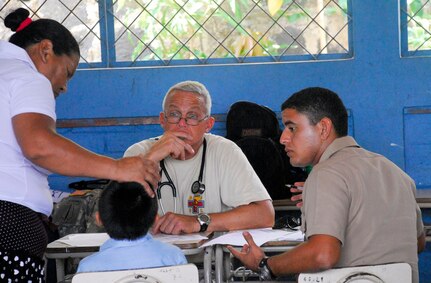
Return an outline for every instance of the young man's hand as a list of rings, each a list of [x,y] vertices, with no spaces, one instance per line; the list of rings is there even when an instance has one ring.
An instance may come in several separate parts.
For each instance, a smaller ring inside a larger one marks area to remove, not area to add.
[[[231,246],[227,246],[230,252],[237,258],[248,268],[254,271],[258,271],[260,262],[265,256],[265,255],[262,249],[256,245],[250,233],[246,231],[242,233],[245,239],[247,243],[246,245],[245,243],[240,252]]]

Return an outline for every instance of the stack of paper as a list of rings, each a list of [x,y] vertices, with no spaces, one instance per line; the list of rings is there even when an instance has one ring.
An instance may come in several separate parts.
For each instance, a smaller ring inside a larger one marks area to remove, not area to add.
[[[196,242],[196,243],[202,240],[208,239],[209,238],[198,233],[189,234],[175,235],[171,235],[159,233],[155,235],[153,235],[153,238],[162,242],[173,244],[179,243],[192,242]]]
[[[59,242],[63,243],[72,247],[97,247],[102,245],[109,237],[106,233],[82,233],[78,234],[71,234],[61,238],[55,242]]]
[[[225,234],[205,243],[202,247],[220,244],[224,245],[243,246],[246,242],[242,234],[244,231],[248,231],[251,234],[256,245],[260,246],[267,242],[272,241],[304,241],[304,234],[300,231],[290,231],[273,229],[269,228],[263,229],[256,229],[244,230],[232,231]]]

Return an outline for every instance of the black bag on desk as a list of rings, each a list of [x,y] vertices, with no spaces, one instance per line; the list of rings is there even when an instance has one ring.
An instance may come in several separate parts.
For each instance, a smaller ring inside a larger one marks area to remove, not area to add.
[[[240,101],[231,105],[226,120],[227,138],[235,142],[242,150],[259,177],[266,188],[272,199],[281,199],[290,198],[291,194],[289,189],[285,187],[285,184],[291,184],[298,181],[304,181],[307,176],[306,172],[301,168],[292,167],[282,145],[279,142],[282,131],[275,112],[269,108],[249,101]]]

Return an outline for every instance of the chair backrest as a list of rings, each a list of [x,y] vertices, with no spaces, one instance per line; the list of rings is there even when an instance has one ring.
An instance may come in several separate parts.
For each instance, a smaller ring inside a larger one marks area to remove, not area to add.
[[[136,283],[140,282],[144,283],[169,283],[173,282],[192,283],[198,283],[199,281],[198,268],[193,264],[188,264],[184,265],[170,266],[144,269],[137,269],[113,271],[91,272],[78,273],[72,278],[72,283],[116,283],[125,283],[132,282]]]
[[[282,145],[279,142],[282,131],[276,113],[268,107],[249,101],[238,101],[231,105],[226,117],[226,138],[231,140],[237,144],[243,152],[270,195],[272,199],[287,199],[291,197],[291,191],[285,187],[285,184],[292,184],[298,181],[304,181],[307,176],[306,172],[300,168],[292,167]]]
[[[412,283],[412,275],[411,266],[406,263],[393,263],[395,264],[390,264],[367,266],[343,268],[332,269],[321,272],[311,273],[302,273],[299,275],[298,282],[315,282],[338,283],[358,282],[367,283],[386,283],[399,282]]]

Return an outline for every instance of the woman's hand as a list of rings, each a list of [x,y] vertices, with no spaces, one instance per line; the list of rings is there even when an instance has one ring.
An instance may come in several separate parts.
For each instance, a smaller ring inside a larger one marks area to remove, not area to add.
[[[154,197],[154,189],[157,188],[158,182],[160,178],[159,169],[159,164],[139,154],[139,156],[129,157],[122,158],[117,160],[117,167],[116,171],[111,179],[114,179],[121,182],[130,181],[134,181],[142,184],[149,196]]]

